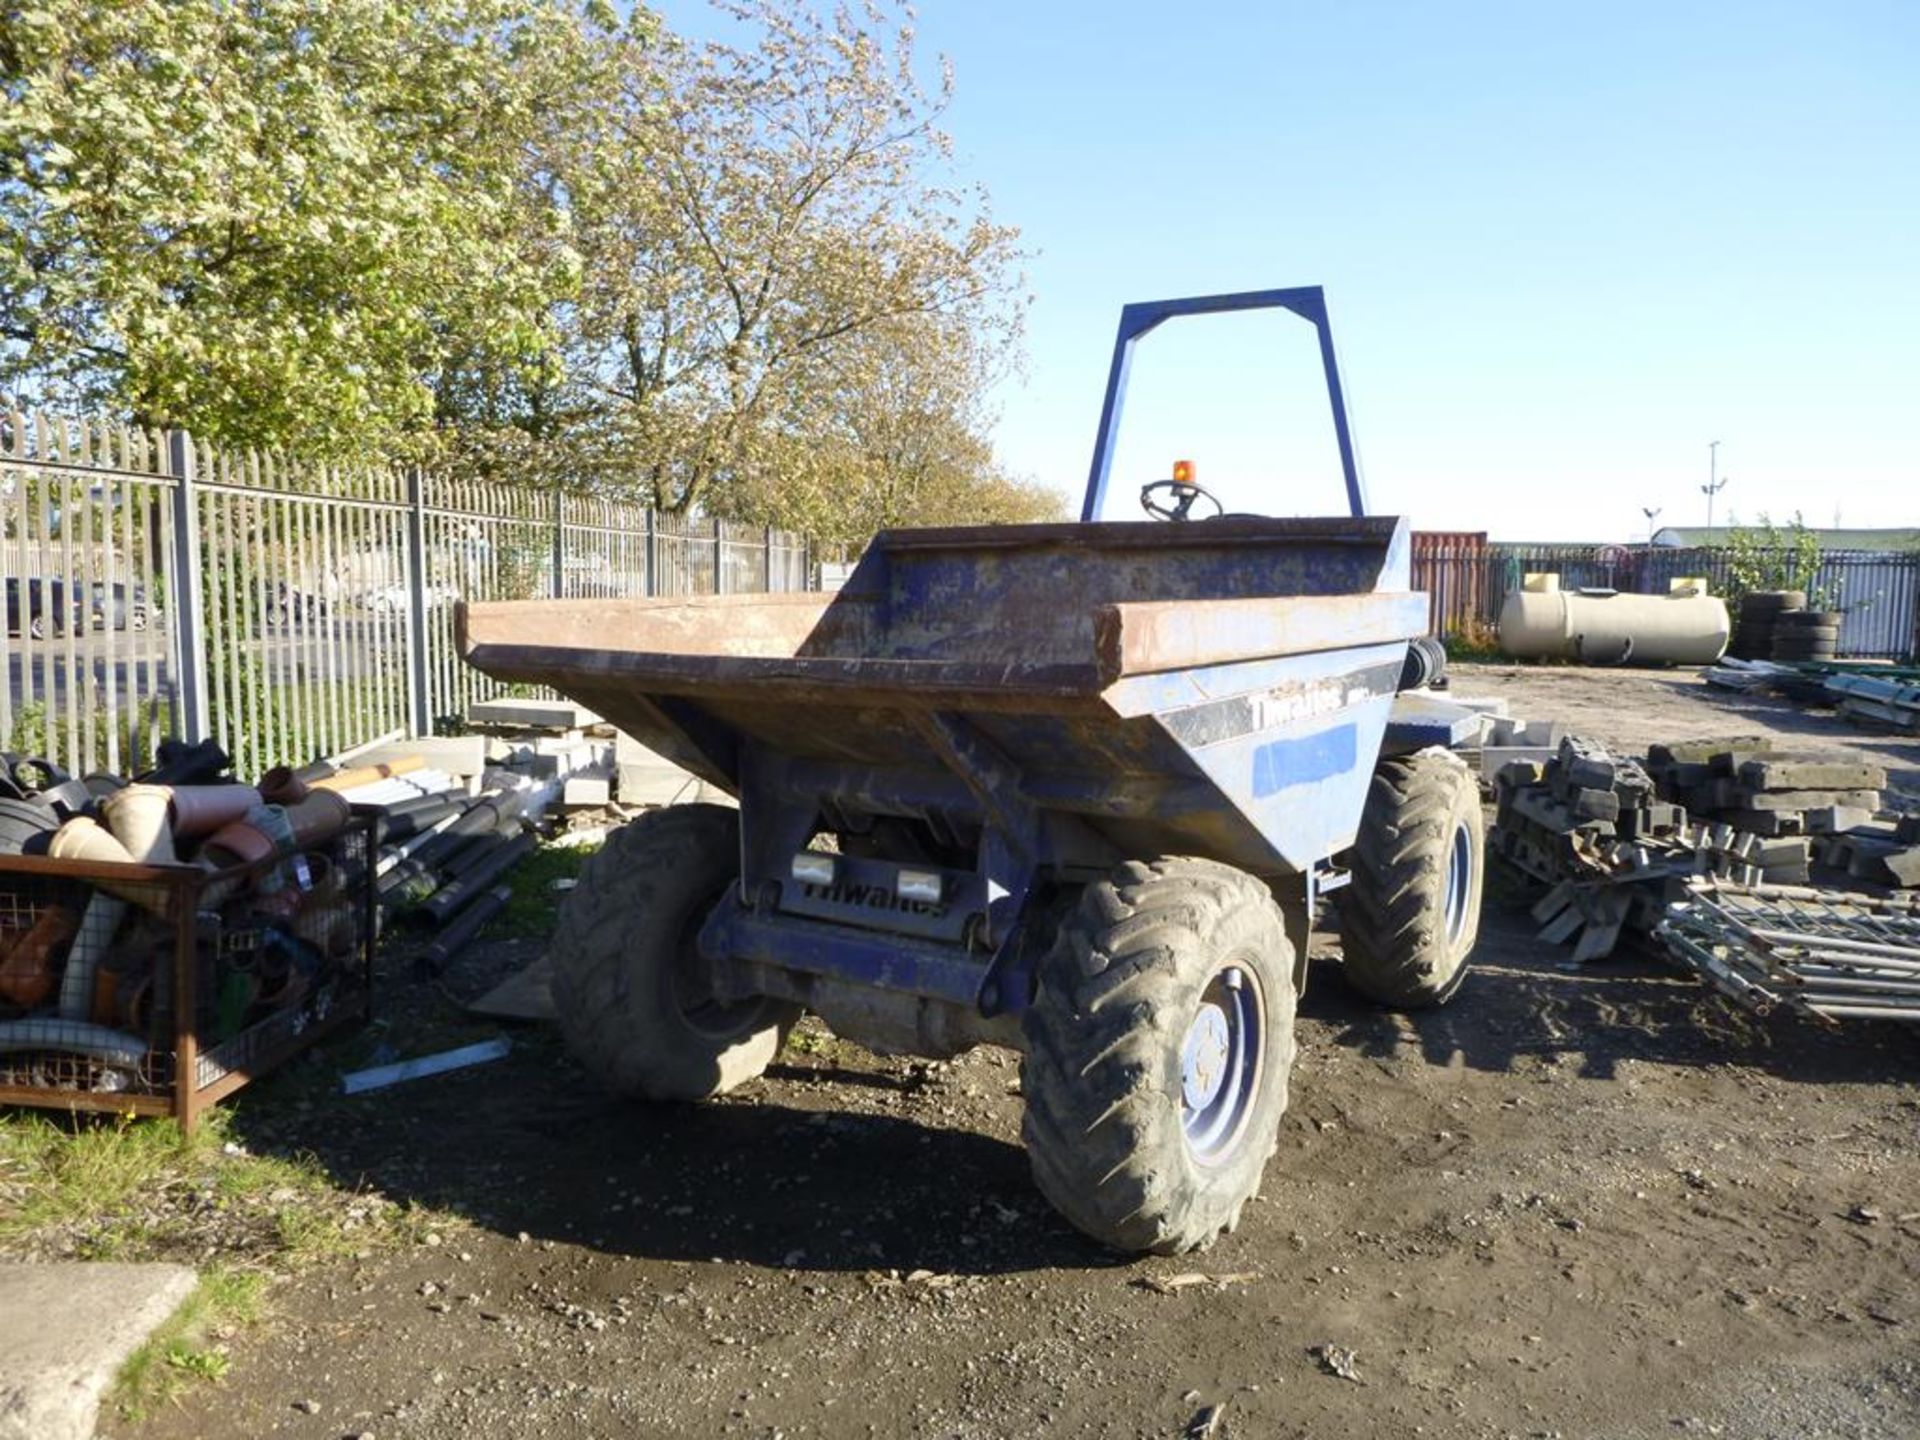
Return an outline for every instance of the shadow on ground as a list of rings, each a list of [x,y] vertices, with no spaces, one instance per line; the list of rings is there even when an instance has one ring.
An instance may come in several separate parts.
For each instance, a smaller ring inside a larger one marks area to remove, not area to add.
[[[1819,1084],[1911,1081],[1920,1069],[1920,1046],[1910,1028],[1890,1023],[1866,1023],[1831,1029],[1787,1014],[1758,1018],[1664,962],[1650,941],[1628,941],[1608,960],[1576,968],[1569,963],[1570,948],[1541,943],[1523,903],[1488,904],[1471,974],[1454,1000],[1440,1009],[1399,1016],[1365,1005],[1341,985],[1331,966],[1319,966],[1301,1012],[1335,1027],[1337,1041],[1375,1059],[1398,1059],[1414,1052],[1435,1065],[1461,1064],[1482,1071],[1511,1071],[1542,1060],[1577,1061],[1576,1074],[1611,1079],[1622,1059],[1685,1066],[1745,1067],[1785,1081]]]
[[[622,1256],[850,1271],[889,1270],[985,1275],[1053,1268],[1100,1268],[1120,1263],[1069,1228],[1035,1191],[1021,1147],[939,1115],[921,1068],[895,1062],[837,1065],[807,1055],[773,1067],[766,1083],[706,1105],[646,1105],[612,1100],[578,1070],[544,1026],[514,1029],[515,1049],[503,1062],[362,1096],[277,1105],[268,1088],[236,1115],[236,1135],[255,1151],[311,1154],[343,1185],[372,1186],[391,1199],[449,1210],[501,1234],[579,1244]],[[1004,1083],[1015,1071],[990,1071]]]
[[[922,1269],[969,1276],[1121,1264],[1067,1227],[1033,1187],[1025,1156],[1012,1139],[1013,1100],[998,1103],[990,1135],[919,1067],[841,1047],[843,1059],[790,1052],[761,1085],[705,1106],[648,1106],[612,1101],[572,1063],[548,1027],[515,1028],[513,1054],[496,1064],[348,1099],[336,1093],[345,1046],[323,1048],[287,1077],[241,1099],[235,1130],[255,1151],[311,1153],[344,1185],[372,1185],[392,1199],[449,1209],[503,1235],[580,1244],[621,1256],[849,1271]],[[1397,1068],[1412,1063],[1510,1073],[1573,1060],[1578,1075],[1609,1079],[1622,1059],[1686,1066],[1744,1067],[1793,1083],[1912,1081],[1920,1052],[1908,1030],[1874,1023],[1831,1032],[1788,1018],[1759,1021],[1644,952],[1576,970],[1564,968],[1568,951],[1536,942],[1525,910],[1509,902],[1486,910],[1474,976],[1448,1007],[1414,1015],[1389,1014],[1353,998],[1330,963],[1318,963],[1301,1014],[1343,1046]],[[432,1030],[455,1003],[444,991],[394,978],[386,1036],[404,1054],[437,1049]],[[1000,1087],[1016,1073],[1009,1067],[975,1075]]]

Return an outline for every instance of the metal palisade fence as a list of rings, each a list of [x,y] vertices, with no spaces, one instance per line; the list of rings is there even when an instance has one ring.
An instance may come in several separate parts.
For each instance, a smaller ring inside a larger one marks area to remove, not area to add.
[[[1485,535],[1416,533],[1413,548],[1413,587],[1430,595],[1430,623],[1435,635],[1480,637],[1491,634],[1508,594],[1520,587],[1527,573],[1557,572],[1565,589],[1596,588],[1647,594],[1667,593],[1673,579],[1704,576],[1714,593],[1728,594],[1734,555],[1725,549],[1487,542]],[[1903,660],[1920,652],[1920,552],[1837,550],[1825,552],[1808,588],[1841,614],[1838,654],[1850,658]]]
[[[313,465],[217,450],[179,431],[164,432],[0,411],[0,568],[7,600],[1,644],[9,679],[0,707],[0,748],[43,757],[73,773],[143,769],[163,736],[212,736],[246,773],[341,751],[393,732],[425,734],[458,722],[470,702],[508,691],[459,660],[453,632],[453,601],[581,596],[630,597],[806,589],[811,581],[807,545],[787,532],[665,514],[600,497],[457,479],[383,464]]]

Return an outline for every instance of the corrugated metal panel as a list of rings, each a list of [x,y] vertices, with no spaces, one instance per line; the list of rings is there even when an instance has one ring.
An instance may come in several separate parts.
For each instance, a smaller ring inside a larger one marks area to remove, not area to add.
[[[1429,594],[1430,633],[1439,636],[1461,633],[1484,610],[1486,532],[1415,532],[1412,536],[1412,588]]]
[[[1415,535],[1415,586],[1433,593],[1436,633],[1454,636],[1473,624],[1493,626],[1509,592],[1529,573],[1556,572],[1566,589],[1601,588],[1648,594],[1665,593],[1674,578],[1704,576],[1715,593],[1728,593],[1732,556],[1728,550],[1491,542],[1478,549],[1449,547],[1442,537],[1430,540]],[[1849,550],[1824,553],[1809,590],[1828,594],[1842,615],[1839,654],[1864,659],[1906,659],[1920,651],[1920,553]]]

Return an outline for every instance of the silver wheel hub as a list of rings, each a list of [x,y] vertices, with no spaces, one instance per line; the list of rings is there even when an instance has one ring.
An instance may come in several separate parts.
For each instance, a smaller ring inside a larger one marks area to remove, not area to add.
[[[1217,1098],[1226,1077],[1231,1044],[1227,1014],[1220,1006],[1210,1003],[1202,1005],[1190,1027],[1182,1047],[1183,1098],[1191,1110],[1203,1110]]]

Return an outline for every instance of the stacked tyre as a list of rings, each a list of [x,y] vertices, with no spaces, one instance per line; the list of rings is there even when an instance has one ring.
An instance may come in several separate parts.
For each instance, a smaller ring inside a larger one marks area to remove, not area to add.
[[[1828,662],[1837,657],[1840,612],[1796,609],[1780,612],[1774,619],[1770,659],[1783,662]]]
[[[1738,659],[1767,660],[1774,658],[1774,645],[1781,617],[1788,612],[1804,612],[1806,596],[1803,591],[1789,590],[1752,591],[1741,599],[1738,626],[1727,652]]]

